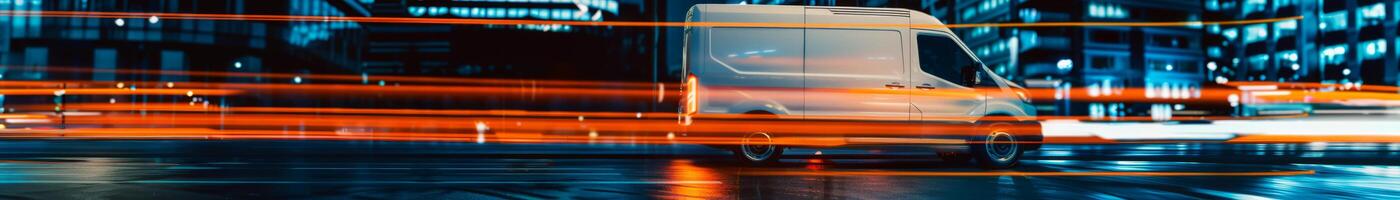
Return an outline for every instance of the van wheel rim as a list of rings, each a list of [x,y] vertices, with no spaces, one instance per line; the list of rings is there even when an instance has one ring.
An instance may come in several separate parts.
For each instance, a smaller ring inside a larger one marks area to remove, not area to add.
[[[986,153],[989,157],[1001,162],[1009,161],[1015,158],[1015,154],[1019,147],[1014,136],[1008,133],[1000,131],[996,131],[988,135],[988,136],[984,144]]]
[[[776,147],[773,143],[772,137],[768,134],[763,132],[756,132],[748,135],[744,138],[741,144],[741,151],[748,160],[755,161],[761,161],[769,159],[774,153]]]

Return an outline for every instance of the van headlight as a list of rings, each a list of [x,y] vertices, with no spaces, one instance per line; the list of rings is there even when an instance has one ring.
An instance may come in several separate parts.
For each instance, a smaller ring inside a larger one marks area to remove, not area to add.
[[[1016,91],[1015,94],[1019,97],[1022,102],[1027,103],[1031,103],[1031,100],[1028,95],[1025,91]]]

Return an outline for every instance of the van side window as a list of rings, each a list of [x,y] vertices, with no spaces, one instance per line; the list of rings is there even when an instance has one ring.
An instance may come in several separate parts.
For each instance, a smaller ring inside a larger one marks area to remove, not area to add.
[[[713,42],[710,51],[711,56],[720,64],[738,71],[776,73],[795,73],[800,76],[803,71],[803,66],[801,61],[803,57],[803,29],[755,28],[714,28],[711,32],[711,39],[723,42]]]
[[[921,70],[942,79],[954,84],[963,84],[963,79],[962,68],[970,64],[972,60],[951,38],[943,36],[924,34],[917,35],[918,51]]]

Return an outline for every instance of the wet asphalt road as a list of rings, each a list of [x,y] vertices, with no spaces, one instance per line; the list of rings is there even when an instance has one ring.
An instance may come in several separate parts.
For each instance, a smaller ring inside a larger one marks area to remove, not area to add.
[[[1026,155],[1024,165],[1016,169],[990,171],[938,161],[934,156],[916,151],[824,150],[823,156],[812,156],[816,150],[791,149],[793,157],[776,166],[750,167],[731,162],[726,152],[692,145],[530,145],[380,142],[259,141],[0,141],[0,199],[392,199],[641,199],[664,198],[727,199],[932,199],[936,198],[1111,199],[1241,199],[1260,198],[1305,199],[1360,198],[1371,199],[1400,199],[1400,144],[1310,144],[1276,145],[1164,144],[1143,145],[1052,145]],[[1124,175],[1117,172],[1174,173],[1202,173],[1188,176]],[[1229,176],[1225,175],[1260,173],[1303,173],[1261,176]]]

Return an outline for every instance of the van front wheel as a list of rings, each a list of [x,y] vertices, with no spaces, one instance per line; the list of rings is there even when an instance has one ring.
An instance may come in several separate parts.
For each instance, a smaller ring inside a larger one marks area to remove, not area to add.
[[[1009,125],[1003,124],[994,124],[984,129],[984,134],[976,136],[970,142],[970,152],[976,160],[980,167],[991,169],[1001,169],[1013,167],[1019,164],[1019,160],[1023,152],[1022,145],[1018,144],[1022,141],[1014,134],[1009,131]]]
[[[768,133],[762,132],[753,132],[745,135],[742,139],[738,148],[734,149],[734,155],[744,162],[751,164],[770,164],[775,163],[783,152],[783,148],[775,143],[772,136]]]

